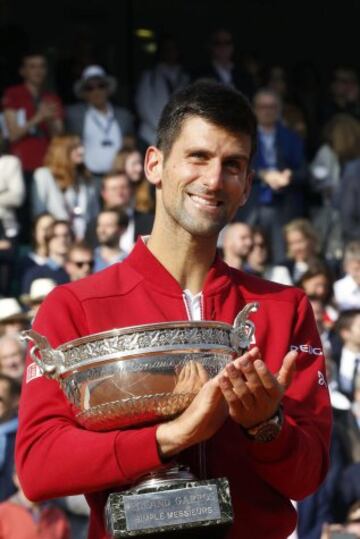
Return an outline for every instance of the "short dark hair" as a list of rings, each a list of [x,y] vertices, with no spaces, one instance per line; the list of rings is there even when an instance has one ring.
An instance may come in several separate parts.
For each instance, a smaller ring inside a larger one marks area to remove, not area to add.
[[[116,177],[121,177],[125,176],[127,178],[129,185],[130,183],[130,181],[124,169],[112,169],[103,176],[101,180],[101,189],[103,189],[105,184],[108,181],[106,180],[112,179]]]
[[[21,389],[21,384],[15,379],[7,375],[0,372],[0,381],[4,381],[8,384],[9,392],[11,399],[14,399],[20,397]]]
[[[179,135],[185,120],[191,117],[199,117],[234,134],[245,134],[251,137],[251,157],[256,150],[257,128],[256,117],[247,98],[240,92],[232,88],[211,80],[201,79],[187,86],[173,95],[163,110],[159,123],[157,133],[157,147],[164,153],[165,159],[169,154],[175,141]]]
[[[129,219],[128,215],[125,210],[121,207],[112,207],[108,209],[104,209],[99,212],[97,216],[97,222],[100,215],[106,213],[111,213],[117,216],[117,222],[118,226],[122,228],[126,228],[127,227],[129,223]]]
[[[356,317],[360,315],[360,310],[359,308],[356,308],[352,309],[348,309],[341,312],[340,313],[338,318],[335,324],[335,329],[340,336],[340,332],[344,330],[350,330],[353,322],[355,318]]]
[[[25,65],[23,64],[30,58],[37,57],[41,57],[46,61],[47,61],[47,57],[44,51],[38,48],[34,47],[35,48],[29,48],[24,51],[23,52],[21,56],[21,65]]]

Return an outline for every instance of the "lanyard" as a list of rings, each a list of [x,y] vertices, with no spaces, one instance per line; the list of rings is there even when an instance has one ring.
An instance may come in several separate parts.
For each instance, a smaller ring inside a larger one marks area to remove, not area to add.
[[[104,135],[104,139],[103,143],[106,142],[111,142],[109,139],[109,135],[114,119],[114,114],[113,114],[109,117],[107,117],[106,121],[106,125],[103,125],[100,121],[96,114],[92,110],[90,114],[90,115],[93,122],[97,127]]]

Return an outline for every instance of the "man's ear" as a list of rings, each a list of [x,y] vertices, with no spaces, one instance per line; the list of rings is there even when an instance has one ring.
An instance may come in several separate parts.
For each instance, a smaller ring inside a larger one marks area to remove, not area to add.
[[[255,172],[254,170],[250,170],[247,175],[245,182],[245,188],[242,196],[240,202],[240,207],[244,206],[248,199],[251,191],[253,180],[255,176]]]
[[[147,178],[149,182],[156,186],[160,186],[162,177],[163,163],[163,153],[159,149],[154,146],[149,146],[146,151],[144,163],[144,170]]]

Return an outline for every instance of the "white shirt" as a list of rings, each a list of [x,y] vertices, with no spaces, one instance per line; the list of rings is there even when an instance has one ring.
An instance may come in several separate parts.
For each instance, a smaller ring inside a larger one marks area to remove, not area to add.
[[[92,172],[100,174],[111,170],[114,159],[117,152],[122,146],[123,142],[122,133],[114,115],[113,107],[109,103],[107,113],[102,113],[93,107],[88,107],[85,117],[83,137],[83,141],[85,150],[85,163],[88,169]],[[108,145],[103,144],[107,142],[112,143]]]
[[[354,308],[360,308],[360,287],[350,275],[346,275],[346,276],[338,280],[334,284],[334,297],[337,305],[340,310],[344,310]]]
[[[188,317],[189,320],[198,320],[198,321],[202,320],[202,311],[201,306],[202,296],[202,292],[196,293],[198,294],[193,295],[190,290],[186,289],[183,292],[183,296]]]
[[[340,360],[339,377],[340,384],[341,388],[347,392],[351,392],[353,388],[353,381],[355,373],[356,358],[360,359],[360,353],[351,351],[345,347],[343,347]]]
[[[119,245],[120,249],[129,254],[133,248],[135,243],[135,226],[134,213],[132,209],[127,212],[129,217],[129,221],[128,225],[126,229],[122,234],[120,238]]]

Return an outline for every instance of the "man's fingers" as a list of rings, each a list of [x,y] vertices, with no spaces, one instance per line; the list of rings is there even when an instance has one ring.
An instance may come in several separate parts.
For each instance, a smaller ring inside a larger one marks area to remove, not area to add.
[[[296,360],[298,353],[295,351],[290,351],[285,357],[281,368],[277,376],[277,381],[284,389],[288,388],[292,380],[293,375],[296,367]]]

